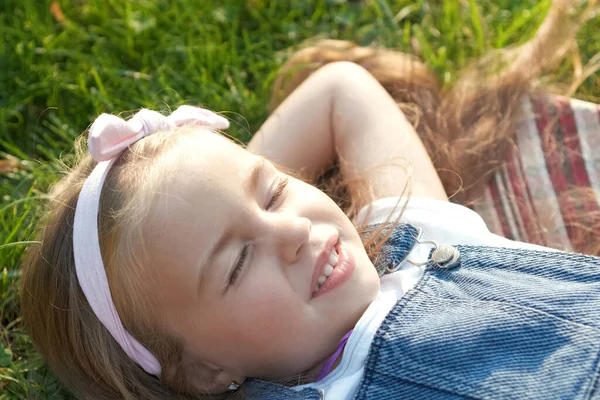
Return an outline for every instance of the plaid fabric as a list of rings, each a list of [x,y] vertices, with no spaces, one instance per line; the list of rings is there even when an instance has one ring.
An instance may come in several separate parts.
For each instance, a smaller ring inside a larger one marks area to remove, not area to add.
[[[524,104],[524,116],[519,123],[514,150],[509,152],[505,165],[491,179],[482,196],[472,203],[472,208],[481,215],[492,232],[516,240],[538,244],[570,251],[578,251],[573,245],[582,231],[590,227],[590,215],[597,217],[600,207],[600,106],[578,100],[555,96],[540,96],[527,100]],[[574,188],[588,188],[586,195]]]

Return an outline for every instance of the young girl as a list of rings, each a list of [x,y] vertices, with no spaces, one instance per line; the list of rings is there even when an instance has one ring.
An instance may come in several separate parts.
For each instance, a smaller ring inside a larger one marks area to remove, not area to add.
[[[89,129],[89,153],[53,190],[53,204],[41,234],[42,248],[29,251],[22,281],[22,310],[32,338],[59,377],[81,398],[114,398],[139,399],[240,397],[260,399],[423,398],[598,398],[600,343],[600,261],[594,257],[558,252],[492,235],[477,214],[451,202],[422,141],[393,98],[367,70],[353,63],[341,62],[324,66],[307,78],[276,110],[245,149],[216,131],[227,127],[227,121],[203,109],[183,106],[168,116],[143,109],[128,121],[102,114]],[[350,202],[351,220],[329,196],[311,184],[335,162]],[[527,92],[528,77],[516,80],[518,68],[507,68],[506,85],[487,90],[487,94],[515,87],[514,101]],[[549,42],[544,26],[515,62],[531,62],[537,46]],[[417,63],[405,63],[406,82]],[[425,84],[414,93],[434,93]]]

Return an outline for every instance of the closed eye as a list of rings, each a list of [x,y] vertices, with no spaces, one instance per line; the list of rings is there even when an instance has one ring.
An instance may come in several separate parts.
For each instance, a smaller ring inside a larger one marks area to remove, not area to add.
[[[238,259],[230,275],[229,280],[229,285],[234,285],[236,282],[241,272],[248,255],[249,251],[250,245],[245,245],[242,250]]]
[[[229,277],[229,286],[234,285],[238,279],[239,276],[242,271],[250,250],[250,244],[246,244],[242,249],[233,269]],[[287,178],[280,178],[273,194],[265,208],[268,210],[277,204],[283,195],[288,183],[289,179]]]
[[[277,203],[283,194],[287,186],[288,182],[288,178],[284,178],[280,178],[277,185],[272,197],[271,198],[269,202],[265,208],[268,210],[277,204]]]

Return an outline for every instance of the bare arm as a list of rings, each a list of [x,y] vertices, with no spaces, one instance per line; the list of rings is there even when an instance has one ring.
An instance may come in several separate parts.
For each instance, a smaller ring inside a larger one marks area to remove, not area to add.
[[[313,74],[277,108],[251,140],[247,148],[254,153],[263,155],[278,164],[296,171],[311,181],[339,156],[341,170],[345,177],[351,179],[358,176],[366,180],[371,186],[373,199],[400,195],[407,181],[403,160],[408,161],[413,167],[413,195],[448,200],[445,192],[425,149],[413,128],[387,92],[368,72],[358,65],[346,62],[340,62],[327,65]]]

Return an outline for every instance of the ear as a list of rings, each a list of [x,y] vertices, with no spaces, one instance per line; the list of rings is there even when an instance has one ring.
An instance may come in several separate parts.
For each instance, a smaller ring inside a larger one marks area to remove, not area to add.
[[[244,377],[228,372],[219,366],[195,356],[186,353],[182,359],[184,371],[176,371],[177,374],[185,376],[182,383],[186,388],[186,392],[205,393],[220,393],[228,391],[230,386],[233,382],[240,384],[244,381]]]

